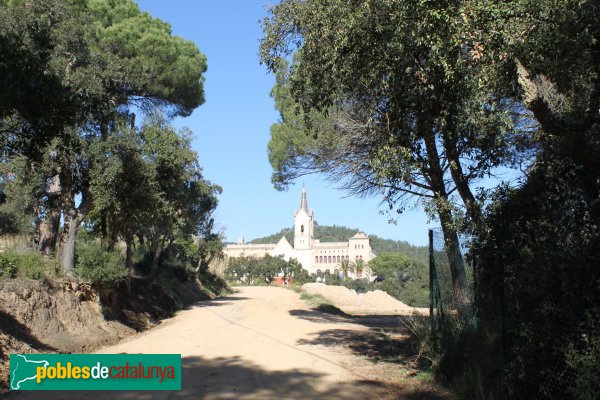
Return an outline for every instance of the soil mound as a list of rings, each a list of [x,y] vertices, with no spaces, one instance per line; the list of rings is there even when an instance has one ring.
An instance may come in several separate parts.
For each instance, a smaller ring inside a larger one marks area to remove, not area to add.
[[[310,294],[319,295],[323,297],[346,313],[351,314],[362,314],[367,315],[371,314],[390,315],[428,315],[429,310],[425,308],[417,308],[409,306],[402,302],[394,298],[385,292],[380,290],[371,291],[366,293],[358,293],[343,286],[328,285],[321,283],[307,283],[302,286],[303,290]]]
[[[55,282],[47,280],[43,282],[24,279],[10,279],[0,282],[0,385],[7,386],[9,353],[47,352],[86,352],[104,345],[115,343],[122,338],[135,332],[135,330],[119,322],[106,320],[102,313],[98,295],[89,285],[82,282]]]
[[[146,279],[132,278],[130,284],[122,283],[117,287],[100,293],[85,282],[44,280],[40,281],[20,278],[0,280],[0,395],[3,388],[8,388],[9,358],[10,353],[52,352],[65,353],[86,353],[106,345],[117,343],[121,339],[134,333],[148,328],[182,308],[196,301],[209,298],[215,295],[209,288],[205,288],[194,282],[171,279],[168,284],[158,285]]]

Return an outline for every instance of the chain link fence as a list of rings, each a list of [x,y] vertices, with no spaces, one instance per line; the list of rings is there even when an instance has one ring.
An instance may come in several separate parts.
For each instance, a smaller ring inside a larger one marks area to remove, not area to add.
[[[440,350],[439,343],[443,340],[449,329],[461,331],[468,329],[476,329],[477,325],[476,316],[476,310],[474,298],[474,270],[472,264],[465,261],[464,255],[466,251],[464,244],[466,240],[459,237],[456,249],[453,251],[449,250],[441,230],[429,230],[430,276],[430,318],[433,336],[436,350]]]

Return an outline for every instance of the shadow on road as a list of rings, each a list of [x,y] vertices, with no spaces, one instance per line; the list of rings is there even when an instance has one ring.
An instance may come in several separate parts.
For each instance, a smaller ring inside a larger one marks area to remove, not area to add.
[[[415,356],[419,351],[419,340],[407,327],[406,323],[410,318],[412,325],[426,323],[427,317],[418,316],[406,317],[395,315],[381,315],[353,316],[342,312],[334,307],[333,313],[328,308],[320,306],[309,310],[298,309],[290,311],[290,315],[317,323],[344,323],[361,325],[370,329],[363,331],[359,331],[352,329],[329,329],[320,331],[310,339],[300,339],[297,343],[301,345],[319,345],[329,347],[342,347],[348,349],[358,356],[365,357],[374,362],[384,361],[412,367],[417,367],[413,362]]]
[[[248,297],[236,296],[238,297],[232,296],[224,296],[226,297],[221,297],[213,299],[207,300],[202,300],[188,306],[183,309],[187,310],[196,308],[207,307],[212,307],[219,306],[230,305],[237,301],[242,300],[248,300]]]
[[[402,322],[406,317],[395,315],[375,315],[355,316],[347,314],[335,307],[328,305],[321,305],[312,309],[297,309],[289,311],[290,315],[317,323],[353,323],[373,328],[378,327],[396,327],[405,326]],[[427,317],[410,317],[422,319]]]
[[[329,347],[334,346],[341,346],[349,349],[356,355],[368,358],[372,361],[377,362],[382,361],[406,365],[410,363],[414,352],[415,343],[410,336],[402,335],[401,336],[395,335],[390,330],[378,329],[372,329],[367,331],[359,332],[355,330],[343,329],[330,329],[318,332],[314,338],[310,339],[301,339],[296,342],[301,345],[320,345]]]
[[[71,400],[80,399],[135,399],[139,400],[162,399],[263,399],[365,399],[432,400],[448,400],[448,398],[421,388],[408,388],[398,384],[387,384],[373,380],[352,381],[352,377],[348,376],[348,382],[330,382],[323,375],[306,370],[293,369],[282,371],[269,371],[240,357],[207,359],[202,357],[189,357],[182,360],[182,390],[169,392],[153,391],[125,392],[110,391],[82,392],[13,392],[10,398],[17,399],[46,399],[50,400],[65,399]]]

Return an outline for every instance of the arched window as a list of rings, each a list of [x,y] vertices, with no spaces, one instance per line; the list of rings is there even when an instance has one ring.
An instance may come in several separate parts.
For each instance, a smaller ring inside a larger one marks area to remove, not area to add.
[[[349,260],[349,255],[346,255],[346,260]]]
[[[334,276],[339,277],[339,271],[340,270],[336,269],[334,271]]]
[[[322,272],[321,269],[317,269],[317,272],[316,270],[317,277],[321,277],[322,276]]]
[[[340,257],[338,254],[337,258],[337,262],[340,262],[341,260],[340,261]]]
[[[304,233],[304,225],[301,225],[301,233]]]
[[[328,256],[328,263],[331,263],[332,261],[331,256]]]
[[[319,262],[318,257],[319,256],[315,256],[315,263],[318,263]]]
[[[325,270],[325,274],[326,276],[330,275],[330,270],[328,269]]]

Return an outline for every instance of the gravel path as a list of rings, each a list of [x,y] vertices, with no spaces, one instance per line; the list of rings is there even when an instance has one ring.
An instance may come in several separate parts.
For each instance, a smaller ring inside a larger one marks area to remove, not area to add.
[[[232,296],[199,303],[190,309],[182,311],[156,328],[125,340],[117,345],[102,349],[100,353],[181,353],[183,360],[182,390],[177,392],[69,392],[61,393],[24,392],[11,397],[18,399],[115,399],[375,399],[446,399],[429,389],[418,388],[408,381],[399,382],[396,375],[401,366],[376,364],[358,355],[345,345],[369,331],[369,324],[362,324],[345,317],[326,314],[313,310],[294,291],[273,287],[244,287]]]

